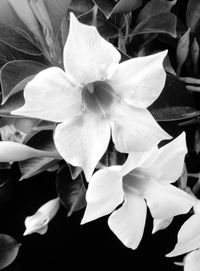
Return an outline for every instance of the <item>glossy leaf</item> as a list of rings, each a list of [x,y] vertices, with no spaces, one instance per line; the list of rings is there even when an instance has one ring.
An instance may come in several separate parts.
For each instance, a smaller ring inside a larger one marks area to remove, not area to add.
[[[77,179],[73,180],[71,180],[69,173],[68,167],[67,166],[63,166],[58,173],[56,179],[56,186],[57,192],[61,202],[65,207],[67,210],[67,216],[69,217],[73,212],[78,211],[85,207],[86,203],[85,197],[86,189],[81,176],[80,174]]]
[[[173,121],[185,119],[193,117],[198,116],[200,113],[199,111],[195,109],[195,107],[192,94],[191,93],[187,91],[183,82],[179,80],[176,76],[171,75],[167,75],[166,83],[165,86],[157,100],[149,107],[150,112],[151,112],[157,121]]]
[[[176,53],[176,59],[177,65],[176,72],[178,76],[180,75],[182,67],[184,63],[185,62],[189,52],[190,38],[190,29],[188,29],[185,34],[181,37],[178,43]]]
[[[21,244],[17,242],[14,238],[8,235],[2,234],[0,234],[0,269],[2,269],[6,267],[12,263],[14,261],[18,254],[19,250],[19,248]]]
[[[23,91],[19,91],[21,92],[18,92],[12,95],[4,104],[0,106],[0,116],[5,116],[3,117],[11,116],[11,111],[12,111],[21,107],[24,103],[24,98]],[[14,115],[13,117],[15,117]]]
[[[93,1],[105,15],[107,19],[113,14],[116,13],[126,13],[130,12],[135,9],[141,6],[142,2],[142,0],[120,0],[116,2],[117,1],[111,0],[93,0]]]
[[[149,2],[143,7],[143,8],[140,12],[137,17],[137,21],[136,22],[137,24],[142,21],[153,16],[158,15],[162,13],[169,13],[172,7],[176,4],[177,0],[170,1],[162,0],[153,0]]]
[[[41,53],[41,52],[37,46],[31,42],[21,34],[17,31],[4,24],[0,23],[0,41],[1,41],[10,46],[13,48],[14,48],[27,54],[34,55],[40,55]]]
[[[200,19],[200,1],[198,0],[189,0],[186,12],[186,23],[188,28],[191,28],[191,32],[194,32],[196,29],[196,27]]]
[[[168,13],[161,13],[156,15],[155,15],[144,20],[139,23],[134,29],[131,35],[129,36],[134,36],[139,34],[158,33],[164,33],[169,35],[175,38],[176,36],[176,17],[174,14]]]
[[[200,50],[199,43],[198,43],[196,38],[194,38],[191,48],[191,54],[193,66],[193,70],[195,75],[199,74],[198,73],[199,67],[199,58]]]
[[[23,89],[28,81],[33,78],[31,77],[36,74],[42,70],[46,68],[46,66],[41,63],[35,61],[27,60],[14,60],[16,61],[11,61],[5,64],[2,69],[0,75],[2,90],[2,104],[3,102],[4,104],[11,94],[15,93],[18,91],[23,90]]]

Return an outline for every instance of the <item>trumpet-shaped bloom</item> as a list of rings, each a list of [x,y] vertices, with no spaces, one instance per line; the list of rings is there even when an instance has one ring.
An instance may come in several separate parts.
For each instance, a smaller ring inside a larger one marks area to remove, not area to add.
[[[54,217],[59,209],[60,205],[59,197],[54,199],[49,201],[40,207],[34,215],[30,216],[29,216],[25,219],[25,223],[26,229],[24,233],[24,235],[26,235],[34,233],[45,234],[48,229],[48,224]]]
[[[185,192],[171,184],[179,178],[182,172],[185,154],[187,152],[184,133],[160,149],[154,148],[150,151],[143,153],[129,154],[128,158],[124,165],[120,166],[114,166],[102,169],[96,172],[92,177],[86,195],[87,205],[81,224],[85,223],[111,213],[108,220],[108,224],[110,228],[121,241],[125,245],[130,248],[136,249],[140,242],[143,235],[146,217],[147,205],[154,219],[165,219],[188,212],[191,207],[195,204],[194,198]]]
[[[200,230],[199,232],[200,226],[200,201],[196,200],[197,203],[194,207],[194,213],[181,227],[178,233],[178,238],[177,243],[174,249],[168,254],[165,256],[172,257],[187,253],[197,249],[200,249]]]
[[[158,124],[146,108],[158,98],[164,86],[166,75],[162,64],[163,60],[167,53],[166,51],[145,57],[140,57],[129,60],[119,64],[120,59],[120,55],[113,45],[100,36],[95,27],[86,25],[79,23],[75,16],[71,13],[69,34],[64,49],[63,59],[65,71],[57,67],[52,67],[40,72],[26,86],[24,92],[25,102],[24,106],[12,112],[14,115],[20,115],[52,121],[60,123],[56,126],[54,138],[56,147],[64,159],[70,164],[83,168],[86,178],[89,180],[98,162],[105,152],[107,148],[111,136],[117,150],[121,152],[145,151],[151,148],[162,140],[171,138]]]

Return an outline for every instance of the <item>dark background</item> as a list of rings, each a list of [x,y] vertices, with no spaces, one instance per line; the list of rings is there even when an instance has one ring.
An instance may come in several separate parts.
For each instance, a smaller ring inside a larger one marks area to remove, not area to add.
[[[34,234],[23,237],[23,233],[25,229],[24,220],[26,217],[31,215],[43,204],[56,196],[55,183],[55,177],[54,173],[45,172],[39,175],[23,181],[19,182],[15,171],[10,182],[12,192],[0,211],[0,233],[8,234],[22,244],[16,259],[11,265],[4,269],[6,271],[56,270],[68,270],[81,269],[98,270],[110,268],[115,269],[123,268],[123,270],[160,270],[179,271],[184,269],[182,267],[174,265],[174,261],[182,261],[182,257],[170,258],[166,258],[165,255],[172,250],[176,242],[177,231],[188,215],[180,216],[165,230],[152,235],[152,218],[148,212],[146,227],[142,241],[138,249],[134,251],[125,247],[110,230],[107,224],[107,217],[102,218],[84,225],[80,225],[84,210],[72,214],[71,217],[67,217],[65,208],[62,206],[55,217],[49,224],[48,232],[44,235]]]

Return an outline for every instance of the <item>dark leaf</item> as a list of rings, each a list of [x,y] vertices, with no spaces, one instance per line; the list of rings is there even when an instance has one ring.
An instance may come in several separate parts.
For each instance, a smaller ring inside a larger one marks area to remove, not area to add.
[[[93,0],[74,0],[72,1],[71,2],[70,7],[69,9],[78,15],[84,14],[91,10],[93,8],[94,4],[92,1]]]
[[[33,78],[29,76],[31,76],[37,74],[37,73],[46,68],[46,66],[38,62],[29,60],[14,60],[16,61],[11,61],[5,64],[2,68],[0,76],[1,81],[3,101],[2,102],[3,104],[7,100],[11,93],[12,91],[12,94],[15,93],[20,90],[23,90],[24,87],[29,80]],[[16,89],[13,91],[14,87]]]
[[[86,203],[85,197],[86,189],[81,174],[74,180],[71,179],[69,174],[69,170],[67,166],[68,165],[66,165],[61,168],[57,174],[56,181],[56,186],[57,192],[61,202],[65,207],[67,210],[67,216],[70,216],[73,212],[78,211],[85,207]]]
[[[41,55],[41,51],[39,49],[35,44],[31,42],[23,35],[19,32],[15,30],[4,24],[0,23],[0,41],[1,41],[10,46],[13,48],[14,48],[27,54],[34,55]]]
[[[140,12],[137,17],[137,24],[141,22],[146,19],[159,14],[162,13],[169,13],[173,5],[175,5],[177,0],[172,1],[160,0],[153,0],[149,2],[148,2]]]
[[[148,108],[157,121],[174,121],[181,120],[193,117],[200,115],[200,112],[195,109],[192,93],[188,91],[185,87],[183,82],[179,80],[176,76],[171,75],[167,75],[166,83],[165,86],[157,100]]]
[[[199,23],[200,17],[200,1],[198,0],[189,0],[188,3],[188,5],[186,11],[186,23],[188,28],[191,28],[191,32],[194,32],[196,29],[197,24]]]
[[[130,12],[135,9],[141,6],[142,2],[142,0],[120,0],[117,2],[113,0],[93,0],[93,1],[105,15],[107,19],[113,14],[116,13],[126,13]]]
[[[18,243],[15,239],[8,235],[2,234],[0,234],[0,269],[2,269],[8,266],[9,265],[14,261],[18,254],[19,248],[21,244]]]
[[[10,112],[21,107],[24,103],[24,98],[23,91],[19,91],[21,92],[18,92],[12,95],[6,102],[6,103],[0,106],[0,116],[11,116],[11,114]],[[13,117],[17,117],[15,116],[13,115]]]
[[[176,38],[176,17],[174,14],[168,13],[160,13],[144,20],[137,25],[130,36],[134,36],[139,34],[158,33],[164,33]]]
[[[46,170],[56,165],[59,160],[58,160],[54,158],[44,157],[40,158],[34,158],[23,161],[22,160],[19,164],[21,173],[22,173],[20,180],[29,178]],[[26,144],[31,147],[42,150],[51,151],[55,151],[55,146],[53,140],[53,131],[51,130],[45,130],[41,131],[34,131],[34,135],[30,137],[29,135],[29,141],[26,141]]]

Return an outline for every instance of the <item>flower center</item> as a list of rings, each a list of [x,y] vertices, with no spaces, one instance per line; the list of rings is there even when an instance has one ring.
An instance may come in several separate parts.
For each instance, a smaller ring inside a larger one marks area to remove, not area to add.
[[[107,82],[103,81],[94,81],[96,82],[89,83],[85,86],[83,87],[82,92],[83,109],[85,110],[86,108],[95,113],[103,113],[104,116],[106,116],[106,113],[112,103],[114,98],[116,98],[116,96],[112,88]]]

